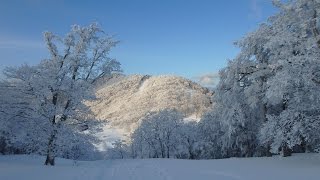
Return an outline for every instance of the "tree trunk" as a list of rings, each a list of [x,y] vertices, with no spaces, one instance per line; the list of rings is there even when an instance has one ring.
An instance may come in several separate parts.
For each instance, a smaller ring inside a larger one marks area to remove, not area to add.
[[[188,146],[189,155],[189,159],[195,159],[195,155],[193,153],[193,149],[189,138],[187,138]]]
[[[271,148],[271,146],[269,144],[267,147],[266,156],[268,157],[272,157],[272,153],[270,152]]]
[[[54,166],[55,165],[55,161],[54,146],[55,143],[54,143],[56,136],[55,132],[53,132],[50,137],[49,140],[48,144],[47,153],[45,164],[46,165]],[[56,131],[55,129],[54,131]]]
[[[286,157],[291,156],[292,152],[290,148],[286,145],[288,144],[283,144],[285,145],[282,145],[281,149],[281,153],[283,157]]]
[[[193,152],[192,153],[192,148],[189,146],[188,150],[189,148],[189,159],[195,159],[195,156]]]
[[[161,145],[161,154],[162,158],[165,158],[165,151],[163,145]]]
[[[314,12],[312,19],[313,19],[312,21],[312,25],[313,27],[312,32],[316,41],[318,48],[320,48],[320,34],[319,30],[317,26],[317,16],[318,18],[317,12],[315,9]],[[313,3],[315,3],[314,0]]]
[[[50,136],[47,149],[47,154],[45,164],[46,165],[54,166],[55,164],[55,154],[54,150],[55,146],[55,141],[57,132],[56,119],[56,115],[53,115],[52,119],[51,120],[51,126],[53,129]],[[52,99],[52,103],[55,107],[57,105],[58,97],[58,93],[54,92],[53,88],[51,91],[52,91],[53,95]]]
[[[45,164],[46,165],[54,166],[55,164],[55,142],[57,133],[57,129],[55,119],[55,115],[52,119],[52,125],[53,129],[50,136],[47,149],[47,152]]]

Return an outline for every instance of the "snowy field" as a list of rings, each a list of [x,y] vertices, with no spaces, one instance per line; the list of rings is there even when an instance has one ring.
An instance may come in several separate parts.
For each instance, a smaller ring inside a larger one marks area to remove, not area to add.
[[[319,154],[294,154],[293,157],[285,158],[277,156],[270,158],[235,158],[220,160],[178,160],[168,159],[122,160],[104,160],[106,161],[77,162],[76,166],[72,160],[57,159],[57,165],[54,167],[47,167],[42,165],[44,161],[44,157],[19,155],[15,156],[0,156],[0,180],[19,180],[23,179],[32,180],[42,179],[51,180],[61,179],[70,180],[165,180],[272,180],[320,180],[320,158]]]

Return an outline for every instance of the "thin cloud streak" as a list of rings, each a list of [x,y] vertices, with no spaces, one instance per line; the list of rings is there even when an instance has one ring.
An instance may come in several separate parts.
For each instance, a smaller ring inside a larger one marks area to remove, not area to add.
[[[43,49],[45,48],[45,44],[43,42],[32,40],[21,39],[9,38],[4,38],[0,37],[0,49],[22,49],[20,48],[27,49]]]
[[[262,9],[260,5],[260,0],[251,0],[250,3],[250,11],[249,18],[260,19],[262,18]]]

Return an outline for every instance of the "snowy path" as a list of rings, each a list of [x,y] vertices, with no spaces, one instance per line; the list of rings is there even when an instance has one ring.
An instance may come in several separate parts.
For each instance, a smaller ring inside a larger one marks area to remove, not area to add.
[[[0,156],[0,180],[12,180],[29,179],[35,180],[39,179],[54,180],[58,179],[75,180],[107,180],[105,179],[119,180],[211,180],[215,179],[220,180],[267,180],[271,179],[275,180],[279,179],[283,180],[287,179],[294,180],[320,180],[320,159],[319,154],[299,154],[289,158],[274,157],[272,158],[247,158],[239,159],[235,158],[222,160],[202,160],[198,161],[184,160],[171,160],[160,159],[138,160],[110,160],[104,161],[78,162],[78,166],[73,166],[73,161],[61,159],[57,159],[57,166],[53,167],[46,167],[42,165],[43,157],[33,156]]]

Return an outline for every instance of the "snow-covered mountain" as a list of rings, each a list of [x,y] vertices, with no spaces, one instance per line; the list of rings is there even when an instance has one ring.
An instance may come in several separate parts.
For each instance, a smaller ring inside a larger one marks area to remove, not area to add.
[[[166,109],[175,109],[183,113],[190,121],[190,117],[196,120],[200,118],[211,106],[211,99],[213,92],[206,88],[196,83],[184,78],[175,76],[160,76],[138,75],[125,76],[121,75],[118,75],[109,80],[107,84],[99,85],[96,93],[98,100],[90,104],[92,110],[98,119],[108,120],[113,127],[122,129],[126,132],[131,132],[136,128],[139,123],[139,120],[148,112]]]

